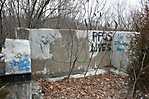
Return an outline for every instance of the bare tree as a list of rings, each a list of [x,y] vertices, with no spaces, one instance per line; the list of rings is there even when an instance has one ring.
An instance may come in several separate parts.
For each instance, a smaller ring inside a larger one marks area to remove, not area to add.
[[[5,39],[5,35],[3,31],[3,12],[6,0],[1,0],[0,3],[0,36],[1,34],[0,39],[0,53],[2,51],[2,47],[4,43]]]
[[[149,93],[149,85],[145,82],[149,82],[148,78],[149,76],[149,61],[148,63],[149,55],[149,51],[148,53],[149,45],[148,40],[149,34],[148,36],[149,26],[149,17],[148,19],[149,13],[149,2],[145,2],[145,0],[142,4],[142,9],[143,10],[139,11],[140,10],[134,11],[132,19],[133,19],[133,29],[141,33],[139,35],[135,35],[131,43],[130,52],[130,64],[128,68],[129,79],[128,84],[129,88],[128,95],[130,95],[131,98],[137,98],[139,97],[144,98],[148,98],[149,96],[147,95],[145,95]]]

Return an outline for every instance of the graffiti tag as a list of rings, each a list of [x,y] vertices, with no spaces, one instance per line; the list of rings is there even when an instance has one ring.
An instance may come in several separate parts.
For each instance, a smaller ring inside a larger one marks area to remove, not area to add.
[[[128,45],[124,38],[124,35],[122,34],[118,34],[116,40],[115,39],[114,43],[116,47],[116,50],[119,52],[124,52],[126,48]]]
[[[16,55],[9,63],[10,67],[15,68],[16,68],[20,71],[25,71],[23,70],[28,71],[32,68],[30,68],[31,64],[30,57],[27,55],[21,55],[20,53]]]
[[[112,36],[112,32],[107,32],[109,33],[105,32],[92,32],[91,43],[90,48],[90,52],[97,52],[106,51],[110,51],[111,49],[112,44],[111,46],[111,44],[112,38],[113,40]]]

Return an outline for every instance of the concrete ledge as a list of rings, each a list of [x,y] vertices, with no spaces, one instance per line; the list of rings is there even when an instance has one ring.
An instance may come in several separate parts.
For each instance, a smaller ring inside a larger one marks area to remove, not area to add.
[[[31,73],[26,73],[28,74],[18,74],[6,75],[0,76],[0,80],[2,81],[9,82],[22,81],[28,81],[32,79],[32,77]]]

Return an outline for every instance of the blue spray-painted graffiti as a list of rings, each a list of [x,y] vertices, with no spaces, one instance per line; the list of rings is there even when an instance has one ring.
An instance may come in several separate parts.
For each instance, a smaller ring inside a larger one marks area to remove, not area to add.
[[[13,74],[18,74],[31,73],[31,65],[30,50],[30,44],[28,40],[23,40],[15,39],[17,40],[11,39],[6,39],[5,45],[6,47],[4,52],[6,53],[5,61],[6,63],[5,69],[5,73],[6,75]]]
[[[16,69],[16,68],[20,71],[29,71],[31,68],[31,64],[30,57],[27,55],[23,55],[21,56],[17,57],[19,56],[17,56],[14,58],[9,62],[9,66],[13,69],[15,68]],[[17,71],[18,70],[16,70],[16,71]]]
[[[123,53],[128,45],[125,39],[124,40],[124,35],[122,34],[118,34],[116,40],[115,42],[114,40],[115,47],[116,45],[116,49],[118,52],[122,52]]]

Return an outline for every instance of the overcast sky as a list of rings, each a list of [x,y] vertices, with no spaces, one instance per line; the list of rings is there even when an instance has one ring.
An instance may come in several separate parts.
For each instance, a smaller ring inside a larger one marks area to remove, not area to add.
[[[141,7],[141,1],[139,0],[123,0],[123,1],[127,2],[128,7],[132,9],[136,9],[137,7],[137,9]]]
[[[131,16],[131,12],[133,12],[133,11],[141,8],[141,0],[93,0],[89,0],[89,7],[90,5],[89,10],[90,11],[86,14],[85,14],[84,18],[87,18],[91,16],[87,14],[91,12],[92,12],[96,8],[97,4],[97,1],[98,1],[100,6],[97,7],[97,9],[101,9],[103,4],[101,3],[104,1],[106,2],[106,4],[103,10],[99,10],[99,12],[104,13],[106,13],[103,15],[106,15],[102,18],[104,23],[105,19],[107,20],[108,21],[112,21],[113,19],[117,19],[118,15],[118,9],[120,13],[126,20]],[[88,9],[88,5],[86,5],[86,9]],[[98,17],[98,15],[100,14],[96,13]],[[104,19],[104,17],[105,17],[107,18]],[[93,17],[93,12],[92,14]],[[118,6],[119,4],[119,8]],[[92,11],[91,10],[92,7]]]
[[[117,9],[117,7],[118,3],[120,7],[118,8],[125,10],[127,12],[138,9],[142,8],[141,7],[141,0],[101,0],[97,0],[99,1],[103,2],[104,1],[106,2],[105,11],[107,7],[108,9],[110,6],[111,11],[116,11],[113,9]],[[90,6],[92,7],[96,5],[96,1],[98,1],[96,0],[90,0]]]

